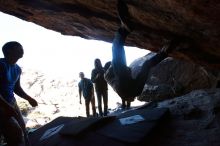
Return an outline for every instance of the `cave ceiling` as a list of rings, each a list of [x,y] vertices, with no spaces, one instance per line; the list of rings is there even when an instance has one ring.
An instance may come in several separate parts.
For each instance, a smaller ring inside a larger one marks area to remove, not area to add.
[[[220,69],[220,17],[220,0],[124,0],[127,2],[131,16],[131,21],[135,24],[135,28],[126,41],[126,45],[133,46],[153,51],[158,52],[168,40],[174,40],[179,39],[181,43],[177,47],[170,55],[176,58],[178,58],[192,61],[202,65],[218,69]],[[26,21],[32,22],[44,27],[61,33],[64,35],[79,36],[86,39],[102,40],[108,42],[112,42],[114,35],[120,24],[120,22],[117,16],[116,0],[0,0],[0,11],[17,17]]]

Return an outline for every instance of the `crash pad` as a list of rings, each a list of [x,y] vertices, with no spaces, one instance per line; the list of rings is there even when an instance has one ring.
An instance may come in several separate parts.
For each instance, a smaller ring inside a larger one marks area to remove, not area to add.
[[[83,146],[87,145],[106,146],[115,146],[136,145],[140,144],[144,140],[149,139],[152,133],[153,133],[154,129],[163,123],[164,119],[169,118],[169,112],[167,108],[149,108],[144,109],[140,108],[142,109],[133,110],[120,114],[115,117],[93,118],[88,118],[82,117],[78,118],[66,117],[60,117],[56,119],[42,127],[30,134],[30,141],[33,146]]]

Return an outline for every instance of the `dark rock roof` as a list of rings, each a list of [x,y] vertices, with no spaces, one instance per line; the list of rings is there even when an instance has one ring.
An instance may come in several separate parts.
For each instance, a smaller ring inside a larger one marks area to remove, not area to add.
[[[172,52],[172,56],[189,60],[192,60],[200,64],[209,66],[210,67],[220,68],[220,45],[219,41],[220,35],[220,1],[217,0],[207,1],[196,0],[192,1],[166,0],[160,1],[146,0],[126,0],[127,3],[132,16],[132,20],[135,24],[135,30],[129,37],[127,41],[127,45],[135,46],[154,51],[158,51],[158,49],[162,47],[165,39],[172,39],[180,36],[184,42],[179,47],[180,50]],[[0,3],[0,11],[13,15],[27,21],[33,22],[46,28],[60,32],[65,35],[79,36],[88,39],[93,39],[111,42],[113,38],[114,33],[117,29],[119,25],[119,21],[117,17],[116,0],[70,0],[72,1],[66,0],[59,1],[55,0],[45,1],[41,0],[21,1],[14,0],[6,1],[1,0]]]

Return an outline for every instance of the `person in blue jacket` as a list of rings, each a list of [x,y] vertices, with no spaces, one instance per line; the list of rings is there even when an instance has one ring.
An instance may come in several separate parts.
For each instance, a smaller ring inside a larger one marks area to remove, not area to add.
[[[21,72],[21,68],[15,63],[21,58],[22,58],[24,53],[22,45],[19,42],[13,41],[9,42],[7,42],[2,48],[3,53],[4,57],[0,59],[0,130],[5,138],[8,145],[11,146],[19,146],[21,145],[28,146],[29,144],[28,136],[26,130],[25,123],[21,114],[20,110],[18,106],[15,98],[14,93],[20,97],[26,100],[30,103],[30,105],[34,107],[38,105],[37,101],[28,95],[22,88],[20,84]]]
[[[79,83],[78,82],[79,92],[79,100],[81,105],[82,103],[81,98],[82,94],[85,100],[86,114],[88,118],[90,115],[90,106],[89,106],[91,102],[93,114],[93,116],[96,116],[95,100],[94,93],[94,89],[93,84],[91,80],[87,78],[85,78],[85,76],[83,72],[81,72],[80,71],[79,76],[81,79]]]

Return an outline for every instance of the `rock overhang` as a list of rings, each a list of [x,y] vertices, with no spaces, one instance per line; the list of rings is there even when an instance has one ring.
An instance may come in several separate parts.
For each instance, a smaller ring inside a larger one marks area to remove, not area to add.
[[[171,55],[173,57],[190,60],[199,64],[218,69],[220,68],[220,44],[219,40],[220,36],[220,1],[215,0],[211,1],[204,1],[196,0],[190,1],[168,0],[159,1],[149,0],[124,0],[127,2],[132,18],[132,20],[135,24],[135,29],[131,34],[126,41],[126,45],[133,46],[157,52],[163,45],[166,40],[171,40],[178,37],[182,39],[182,43],[178,47]],[[79,36],[86,39],[102,40],[108,42],[112,42],[113,37],[120,24],[119,20],[117,16],[116,0],[112,0],[108,1],[104,0],[61,0],[63,1],[53,0],[47,1],[39,0],[25,1],[27,0],[19,1],[14,0],[8,1],[1,0],[0,3],[0,11],[13,15],[26,21],[33,22],[46,28],[60,32],[65,35]]]

